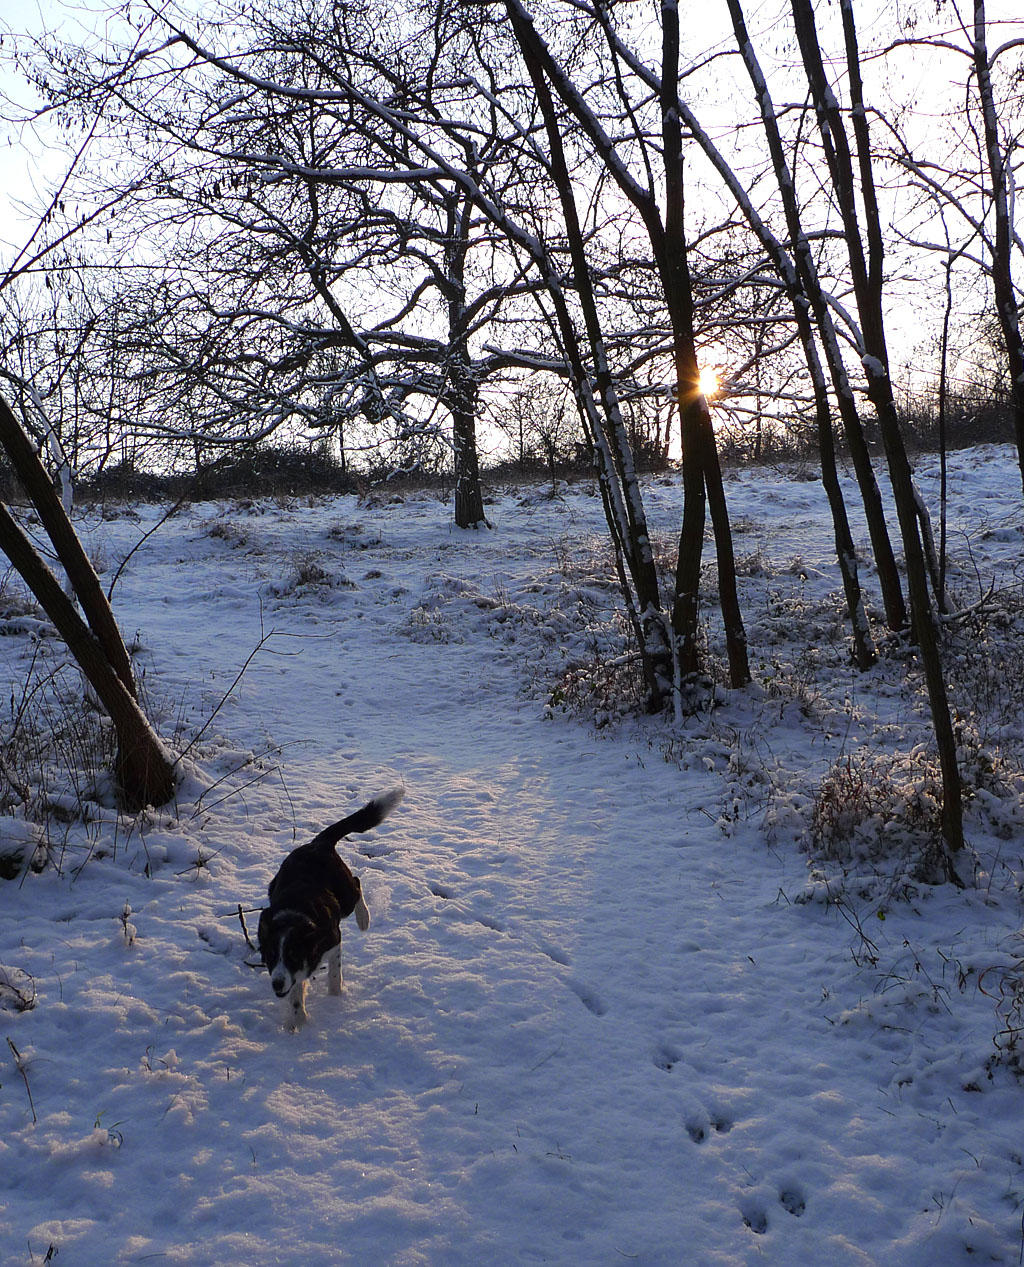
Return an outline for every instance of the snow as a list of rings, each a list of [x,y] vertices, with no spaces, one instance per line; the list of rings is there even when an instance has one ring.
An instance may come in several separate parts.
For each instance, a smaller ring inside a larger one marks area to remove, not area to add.
[[[177,805],[128,820],[97,800],[86,823],[52,813],[43,840],[54,864],[0,887],[0,1262],[42,1262],[52,1246],[68,1264],[482,1264],[963,1264],[1019,1262],[1024,1188],[1020,1084],[992,1040],[1008,1025],[1021,964],[1021,713],[1002,709],[1016,679],[996,640],[1018,606],[954,634],[976,710],[967,827],[979,878],[966,893],[914,880],[898,814],[929,814],[928,730],[914,665],[890,638],[868,675],[851,668],[824,492],[799,472],[742,470],[728,479],[755,685],[682,722],[631,716],[620,700],[630,673],[598,495],[590,484],[496,490],[485,532],[452,529],[448,506],[426,492],[196,505],[168,520],[131,558],[113,594],[125,634],[137,632],[148,707],[166,741],[180,750],[207,722],[250,655],[251,663],[190,752]],[[236,908],[257,906],[285,851],[396,784],[406,797],[385,824],[340,846],[362,880],[373,922],[365,935],[345,924],[343,996],[328,997],[325,968],[310,985],[310,1025],[293,1035],[243,939]],[[950,481],[953,588],[965,607],[996,586],[1019,597],[1024,519],[1012,451],[989,447],[955,455]],[[27,670],[44,677],[62,654],[33,613],[0,608],[0,662],[17,710]],[[109,578],[163,508],[81,513],[82,536]],[[862,821],[842,840],[812,814],[819,785],[849,791],[868,772]],[[644,484],[655,549],[671,558],[681,493],[675,477]],[[11,803],[0,820],[3,843],[25,851],[44,835]],[[925,461],[917,473],[933,504],[934,466]]]

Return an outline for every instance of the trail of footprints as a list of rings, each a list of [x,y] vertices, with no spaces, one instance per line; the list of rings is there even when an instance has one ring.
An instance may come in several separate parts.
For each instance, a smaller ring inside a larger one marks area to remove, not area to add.
[[[726,1134],[733,1128],[734,1122],[723,1114],[693,1114],[684,1124],[691,1140],[699,1146],[717,1134]],[[743,1224],[756,1234],[763,1235],[769,1230],[770,1204],[766,1204],[761,1193],[744,1196],[738,1205]],[[778,1203],[789,1215],[799,1218],[806,1212],[806,1201],[803,1193],[797,1185],[789,1185],[778,1189]],[[663,1064],[658,1064],[662,1069],[667,1067]]]
[[[722,1114],[694,1114],[683,1123],[688,1136],[695,1145],[700,1145],[717,1135],[725,1135],[734,1127],[734,1121]],[[752,1195],[740,1202],[739,1211],[744,1225],[760,1236],[768,1231],[770,1209],[759,1195]],[[575,976],[563,977],[565,983],[593,1015],[600,1017],[607,1013],[608,1007],[598,991]],[[779,1190],[778,1203],[789,1215],[799,1218],[806,1212],[806,1200],[799,1187],[792,1185]],[[664,1043],[657,1046],[652,1057],[655,1067],[669,1073],[683,1058],[683,1052],[672,1044]],[[557,965],[564,968],[569,966],[569,957],[557,947],[531,933],[529,940]],[[460,907],[468,917],[492,931],[520,935],[495,918]],[[450,886],[436,882],[428,882],[428,890],[434,897],[447,901],[457,902],[456,893]]]
[[[608,1011],[607,1006],[597,990],[574,976],[565,977],[565,983],[593,1015],[602,1016]],[[566,968],[570,963],[569,956],[561,949],[535,933],[531,932],[527,940],[559,967]],[[514,936],[523,936],[515,928],[511,929],[493,917],[460,907],[473,920],[489,930],[501,933],[509,933]],[[435,882],[428,882],[428,889],[435,897],[448,901],[456,901],[456,894],[450,886]]]

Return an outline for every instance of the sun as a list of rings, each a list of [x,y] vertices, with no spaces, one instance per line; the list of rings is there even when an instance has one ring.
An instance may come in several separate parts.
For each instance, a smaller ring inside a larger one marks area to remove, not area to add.
[[[711,367],[706,367],[700,370],[699,383],[699,387],[702,394],[708,399],[712,398],[718,393],[720,386],[719,376],[716,370]]]

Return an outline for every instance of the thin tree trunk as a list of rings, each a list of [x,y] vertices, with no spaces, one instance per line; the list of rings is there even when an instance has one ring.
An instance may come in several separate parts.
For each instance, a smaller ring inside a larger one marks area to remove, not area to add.
[[[662,150],[665,174],[665,212],[663,233],[654,245],[673,330],[677,395],[681,417],[685,497],[676,580],[679,617],[676,633],[681,638],[680,661],[691,672],[696,660],[696,626],[705,490],[714,531],[719,589],[732,686],[738,688],[751,681],[746,638],[738,597],[733,542],[716,440],[706,399],[700,389],[694,334],[692,290],[685,233],[682,134],[678,104],[679,45],[679,16],[677,0],[662,0],[662,59],[661,78]],[[698,469],[687,478],[687,463],[693,463]]]
[[[677,676],[690,677],[697,671],[698,591],[707,496],[711,496],[720,562],[720,586],[733,681],[740,683],[750,679],[738,602],[730,609],[730,590],[735,601],[735,575],[729,564],[731,553],[727,510],[717,470],[717,451],[706,407],[697,389],[696,358],[692,344],[692,314],[687,325],[687,311],[692,309],[685,255],[674,248],[681,242],[682,167],[676,176],[673,163],[679,164],[679,144],[666,157],[666,194],[680,209],[673,213],[679,226],[669,245],[654,189],[640,185],[625,165],[614,143],[539,35],[520,0],[504,0],[535,87],[538,73],[547,81],[594,146],[596,154],[627,199],[637,208],[650,238],[672,323],[676,355],[676,390],[681,424],[684,502],[672,619]],[[667,0],[662,19],[671,26],[678,44],[678,16]],[[663,127],[668,135],[678,124],[678,107],[674,105],[663,116]],[[553,115],[547,131],[557,131],[557,120]],[[600,386],[602,369],[595,376]]]
[[[889,627],[895,630],[906,628],[907,618],[901,585],[885,517],[880,493],[829,309],[822,290],[809,239],[804,231],[792,175],[787,163],[774,107],[765,78],[748,35],[740,0],[727,0],[739,48],[758,100],[763,125],[782,200],[800,292],[793,300],[799,325],[808,303],[819,332],[862,499]],[[838,558],[847,558],[854,575],[843,574],[848,600],[854,595],[851,615],[856,630],[859,617],[853,613],[862,613],[851,536],[844,506],[840,514],[846,526],[835,520]],[[841,494],[837,475],[824,469],[825,453],[822,449],[823,476],[831,503],[838,509]],[[866,644],[858,649],[858,662],[863,666],[874,661],[874,652]],[[835,464],[829,423],[828,449]],[[818,415],[819,444],[822,432],[822,416]]]
[[[660,711],[669,696],[675,679],[672,654],[666,636],[656,567],[637,476],[606,354],[584,246],[584,239],[550,89],[529,28],[511,2],[507,10],[540,106],[548,141],[551,171],[564,216],[576,290],[580,303],[594,364],[593,381],[607,426],[603,425],[589,396],[591,378],[585,371],[569,313],[559,289],[553,289],[563,343],[582,414],[591,421],[592,438],[604,473],[603,490],[606,507],[616,510],[609,522],[635,589],[635,608],[649,712]]]
[[[859,75],[859,58],[850,0],[840,0],[854,108],[863,200],[867,215],[870,258],[866,258],[858,220],[853,161],[841,112],[826,78],[810,0],[791,0],[797,37],[814,104],[829,170],[842,220],[864,343],[863,359],[869,398],[876,409],[886,453],[904,548],[911,607],[932,716],[943,783],[942,831],[947,851],[947,868],[950,878],[956,878],[952,858],[963,846],[961,787],[954,736],[939,646],[937,623],[929,591],[924,552],[919,532],[917,495],[901,434],[889,374],[882,305],[881,239]]]
[[[991,180],[991,196],[996,229],[991,244],[991,270],[996,310],[1006,351],[1016,443],[1023,487],[1024,483],[1024,351],[1012,274],[1012,240],[1007,168],[1002,152],[987,49],[985,0],[974,0],[974,24],[973,57],[982,111],[985,148]]]
[[[946,260],[945,273],[945,304],[940,345],[940,364],[938,410],[938,437],[940,461],[940,529],[939,552],[939,585],[941,594],[945,594],[948,502],[947,403],[948,342],[952,305],[951,271],[953,261],[952,257]]]
[[[446,369],[448,384],[443,401],[452,418],[455,489],[454,494],[454,513],[456,525],[461,528],[476,528],[485,522],[475,429],[475,417],[478,399],[478,389],[473,377],[467,344],[466,315],[465,267],[469,236],[468,204],[456,192],[448,209],[448,236],[445,248],[445,287],[449,326],[449,339]]]

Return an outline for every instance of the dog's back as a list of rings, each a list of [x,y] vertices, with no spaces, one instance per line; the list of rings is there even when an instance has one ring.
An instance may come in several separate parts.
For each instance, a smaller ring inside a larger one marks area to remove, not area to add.
[[[351,914],[361,896],[361,887],[357,878],[335,852],[333,846],[326,848],[310,843],[294,850],[286,858],[267,889],[272,908],[287,908],[305,911],[312,905],[319,905],[326,896],[337,903],[336,919],[346,918]]]
[[[357,878],[336,853],[334,846],[347,835],[363,833],[378,825],[402,799],[403,789],[394,790],[375,798],[358,811],[324,829],[310,843],[296,848],[286,857],[267,890],[272,907],[294,907],[303,910],[312,895],[326,891],[336,899],[339,907],[337,918],[342,919],[351,915],[361,898],[361,887]]]

